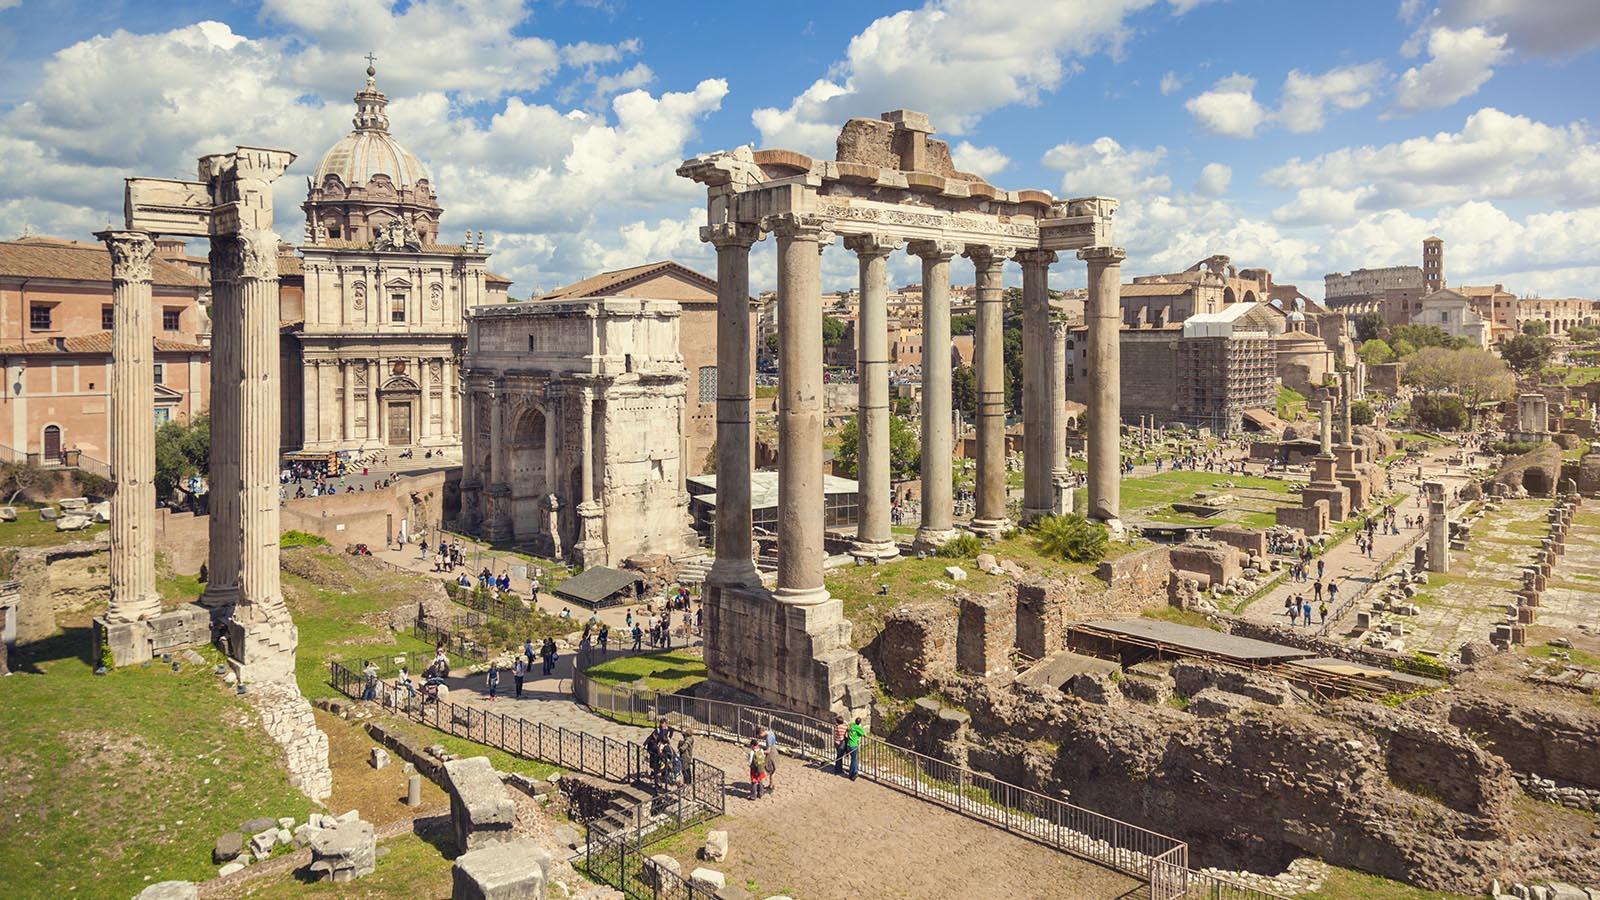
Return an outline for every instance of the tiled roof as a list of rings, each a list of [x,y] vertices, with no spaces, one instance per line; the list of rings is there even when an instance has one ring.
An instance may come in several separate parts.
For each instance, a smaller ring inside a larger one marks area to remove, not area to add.
[[[280,255],[277,260],[279,276],[304,276],[303,259],[296,255]]]
[[[49,237],[27,237],[16,241],[0,242],[0,276],[105,282],[111,282],[111,264],[109,252],[103,244],[81,242]],[[152,260],[152,284],[191,288],[207,286],[205,282],[194,277],[187,268],[157,258]]]
[[[512,279],[492,272],[485,272],[486,282],[509,285],[513,283]]]
[[[662,274],[673,273],[700,285],[715,294],[717,290],[717,281],[674,261],[656,261],[637,266],[598,274],[559,288],[540,296],[539,300],[571,299],[611,295],[631,284]]]
[[[83,355],[110,354],[112,350],[112,333],[108,331],[98,331],[69,337],[38,339],[12,344],[0,345],[0,354],[19,355],[44,354],[76,354]],[[208,348],[197,344],[157,337],[153,341],[156,352],[171,353],[181,353],[208,352]]]

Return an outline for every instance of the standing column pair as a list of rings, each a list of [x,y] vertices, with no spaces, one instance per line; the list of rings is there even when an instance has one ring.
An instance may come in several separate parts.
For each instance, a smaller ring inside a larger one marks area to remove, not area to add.
[[[864,560],[889,560],[899,555],[891,530],[890,510],[892,489],[891,476],[887,317],[887,258],[900,244],[883,235],[856,235],[845,239],[845,246],[858,255],[860,286],[860,309],[857,325],[858,412],[857,416],[858,454],[858,533],[853,555]]]
[[[938,548],[956,535],[953,525],[952,442],[952,385],[949,268],[950,259],[963,248],[958,243],[923,240],[910,243],[907,250],[922,259],[923,286],[921,518],[913,546],[920,550]]]

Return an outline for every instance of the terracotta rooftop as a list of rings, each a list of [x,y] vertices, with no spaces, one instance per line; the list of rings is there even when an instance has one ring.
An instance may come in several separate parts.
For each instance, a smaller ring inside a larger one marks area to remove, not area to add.
[[[540,296],[539,300],[571,299],[612,295],[633,284],[664,274],[674,274],[705,288],[713,294],[717,292],[717,281],[674,261],[656,261],[632,267],[598,274],[554,290]]]
[[[0,345],[0,354],[17,355],[46,354],[76,354],[85,355],[110,354],[112,350],[112,333],[108,331],[98,331],[64,338],[47,338],[10,344]],[[208,352],[209,348],[196,344],[157,337],[153,342],[156,351],[169,353],[196,352]]]
[[[39,236],[0,243],[0,276],[105,282],[111,282],[111,264],[109,252],[103,244],[81,242],[58,238]],[[152,283],[158,285],[192,288],[205,287],[206,283],[192,276],[186,268],[155,257],[152,262]]]

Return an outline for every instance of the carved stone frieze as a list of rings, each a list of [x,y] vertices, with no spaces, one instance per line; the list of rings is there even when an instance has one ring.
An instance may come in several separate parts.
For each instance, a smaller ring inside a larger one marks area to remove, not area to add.
[[[268,229],[248,228],[240,230],[237,244],[241,266],[240,273],[241,278],[266,279],[276,280],[278,276],[278,255],[279,235]]]

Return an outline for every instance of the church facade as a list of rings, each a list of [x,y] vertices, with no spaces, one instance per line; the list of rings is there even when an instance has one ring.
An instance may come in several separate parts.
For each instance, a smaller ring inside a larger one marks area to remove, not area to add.
[[[461,444],[461,360],[465,350],[467,310],[483,305],[505,302],[510,282],[489,272],[481,231],[458,244],[439,243],[441,209],[428,168],[390,135],[385,96],[375,86],[375,70],[369,66],[365,88],[356,95],[355,129],[326,152],[308,183],[305,242],[299,249],[299,286],[287,270],[282,294],[283,450],[356,451],[390,448],[458,452]]]

